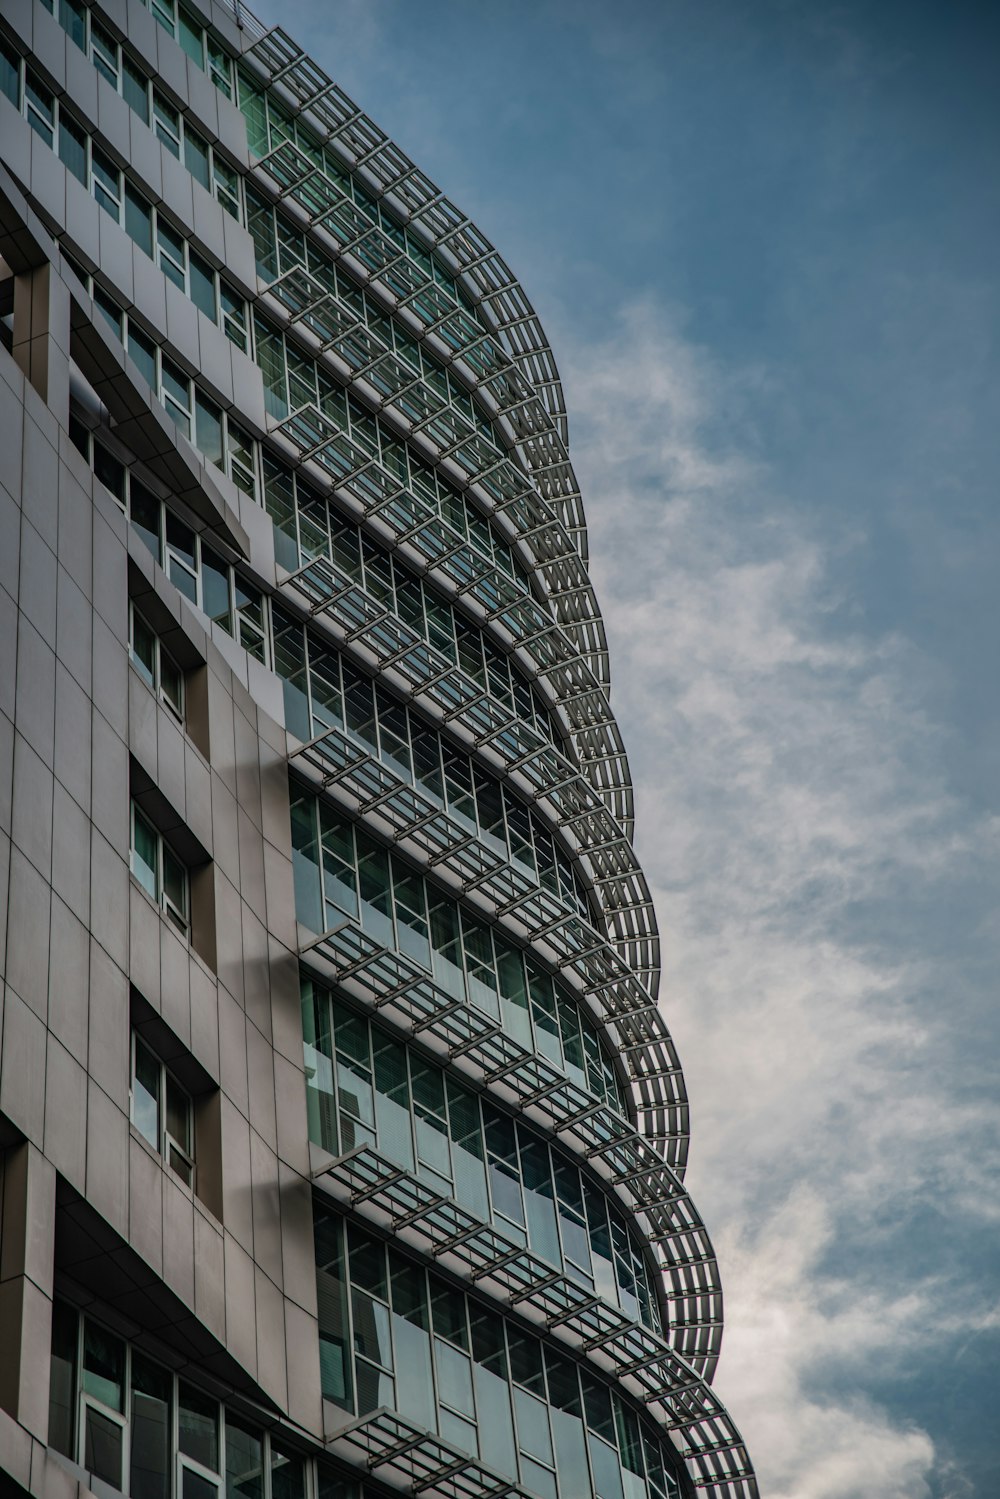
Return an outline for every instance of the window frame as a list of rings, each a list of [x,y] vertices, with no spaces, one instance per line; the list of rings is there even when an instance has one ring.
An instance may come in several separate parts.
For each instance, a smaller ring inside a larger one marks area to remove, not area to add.
[[[184,672],[164,645],[156,630],[130,600],[129,605],[129,656],[138,673],[158,698],[183,727],[185,719],[185,687]],[[147,673],[145,663],[138,659],[135,647],[135,624],[137,620],[149,633],[153,642],[153,664],[152,681]],[[176,700],[163,682],[163,664],[164,658],[176,674],[178,685]]]
[[[130,1068],[129,1111],[130,1123],[151,1146],[151,1141],[135,1120],[135,1099],[137,1079],[137,1063],[140,1050],[156,1066],[158,1076],[156,1101],[157,1117],[157,1153],[183,1184],[194,1191],[197,1167],[195,1153],[194,1104],[193,1097],[167,1065],[133,1027],[130,1037]],[[168,1124],[167,1087],[171,1087],[182,1095],[186,1118],[187,1146],[178,1140],[170,1131]],[[187,1172],[186,1176],[174,1165],[173,1152],[179,1157]]]
[[[161,833],[144,813],[132,797],[130,801],[130,873],[139,885],[161,910],[181,937],[189,943],[191,939],[190,898],[190,871]],[[136,827],[139,822],[151,833],[156,843],[156,864],[153,873],[155,893],[150,892],[146,883],[136,871],[137,852],[136,841]],[[181,874],[181,886],[184,896],[184,910],[167,891],[166,863],[168,858],[174,861]]]

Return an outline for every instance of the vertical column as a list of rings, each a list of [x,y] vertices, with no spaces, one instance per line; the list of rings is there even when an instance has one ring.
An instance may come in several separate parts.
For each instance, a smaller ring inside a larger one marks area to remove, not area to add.
[[[13,357],[64,428],[68,425],[69,399],[70,298],[68,289],[48,261],[15,277],[14,300]]]
[[[2,1156],[2,1214],[0,1224],[0,1406],[41,1442],[47,1442],[49,1375],[54,1262],[55,1205],[56,1170],[33,1145],[27,1142],[9,1148]]]

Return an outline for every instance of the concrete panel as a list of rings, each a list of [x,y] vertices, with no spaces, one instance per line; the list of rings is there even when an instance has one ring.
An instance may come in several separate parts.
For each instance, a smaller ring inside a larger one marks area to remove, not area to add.
[[[197,962],[192,961],[190,968],[191,1002],[191,1053],[217,1083],[219,1078],[219,1046],[217,985]]]
[[[177,932],[167,917],[160,916],[160,1004],[162,1017],[185,1047],[190,1050],[190,957],[188,944]]]
[[[285,1315],[288,1382],[288,1414],[290,1419],[310,1431],[322,1431],[322,1402],[319,1367],[319,1342],[317,1321],[287,1299],[284,1306]]]
[[[54,891],[62,898],[79,921],[84,923],[89,919],[90,903],[90,841],[91,825],[86,815],[66,790],[56,781],[53,800],[52,865],[52,883]]]
[[[29,521],[26,512],[21,535],[20,586],[20,605],[25,617],[31,622],[50,646],[56,646],[56,556],[53,548],[57,541],[56,522],[57,507],[54,489],[51,506],[45,517],[46,527],[51,533],[51,541],[45,540]]]
[[[93,703],[122,740],[127,741],[127,684],[128,660],[125,634],[116,635],[96,612],[93,617],[93,678],[92,689]]]
[[[57,661],[56,668],[54,768],[56,778],[70,793],[85,812],[89,812],[91,801],[91,706],[88,694],[62,663]]]
[[[194,1211],[195,1313],[210,1332],[221,1339],[225,1338],[225,1297],[224,1242],[220,1227],[209,1220],[205,1211],[196,1202]]]
[[[308,1313],[316,1316],[317,1296],[312,1211],[312,1190],[309,1181],[279,1162],[279,1180],[281,1207],[283,1292]]]
[[[257,1365],[254,1269],[251,1257],[226,1229],[225,1244],[226,1341],[229,1351],[252,1376],[256,1377]]]
[[[263,1038],[270,1052],[271,1026],[267,931],[245,902],[241,902],[241,912],[243,936],[244,1004],[248,1018]]]
[[[53,1035],[49,1035],[46,1049],[44,1143],[45,1154],[57,1171],[79,1191],[85,1190],[86,1135],[80,1124],[86,1118],[87,1096],[87,1075],[83,1066]]]
[[[82,466],[84,462],[70,443],[60,465],[58,513],[58,557],[61,565],[72,578],[83,595],[89,599],[92,594],[92,542],[90,493],[69,470],[68,465],[75,457]]]
[[[123,972],[112,963],[99,945],[93,944],[91,948],[88,1053],[89,1074],[124,1113],[128,1113],[130,1078],[129,1049],[129,998],[127,981]]]
[[[131,982],[156,1011],[160,1012],[160,940],[161,920],[159,910],[132,879],[129,890],[129,975]]]
[[[41,1148],[44,1130],[44,1091],[38,1084],[45,1074],[46,1033],[43,1022],[18,996],[8,984],[5,997],[0,1079],[0,1111],[30,1140]]]
[[[91,901],[90,928],[95,938],[119,967],[125,969],[127,962],[128,940],[127,926],[128,916],[128,865],[94,827],[91,843]]]
[[[224,1094],[221,1101],[221,1125],[223,1176],[223,1215],[227,1236],[233,1235],[248,1253],[252,1252],[253,1244],[250,1150],[250,1129],[245,1119]]]
[[[277,1151],[280,1158],[297,1171],[307,1174],[309,1169],[308,1148],[308,1133],[305,1103],[305,1081],[302,1069],[277,1052],[272,1052],[276,1114]]]
[[[11,846],[10,856],[7,961],[7,983],[44,1023],[47,1015],[50,899],[50,889],[46,880],[16,847]]]
[[[280,1204],[277,1157],[261,1139],[254,1129],[250,1130],[250,1151],[252,1194],[253,1250],[255,1261],[278,1286],[282,1281]]]
[[[193,1308],[195,1303],[194,1237],[194,1208],[192,1195],[180,1185],[170,1168],[165,1165],[163,1171],[163,1279],[187,1306]]]
[[[58,657],[82,686],[88,687],[91,681],[92,665],[92,636],[91,627],[92,607],[86,596],[66,570],[60,567],[58,573],[57,628],[55,642]]]
[[[129,1242],[154,1273],[161,1277],[163,1273],[163,1163],[158,1154],[132,1130],[130,1134],[129,1147]]]
[[[86,1057],[89,1010],[89,959],[90,941],[85,921],[79,920],[57,895],[53,895],[51,905],[50,932],[50,966],[47,1022],[51,1032],[76,1059]]]
[[[19,730],[39,756],[51,767],[53,761],[55,674],[55,653],[30,624],[22,618],[18,631],[16,709],[16,719]]]
[[[284,1305],[281,1293],[259,1267],[255,1270],[255,1295],[258,1359],[258,1379],[263,1388],[284,1408],[287,1399],[286,1353],[284,1334]]]
[[[88,1089],[86,1195],[90,1202],[116,1232],[125,1237],[128,1232],[128,1182],[129,1125],[126,1115],[118,1109],[96,1083],[90,1081]]]
[[[53,782],[52,772],[20,735],[15,733],[13,769],[13,801],[11,817],[11,834],[13,842],[47,881],[50,877],[52,854]]]

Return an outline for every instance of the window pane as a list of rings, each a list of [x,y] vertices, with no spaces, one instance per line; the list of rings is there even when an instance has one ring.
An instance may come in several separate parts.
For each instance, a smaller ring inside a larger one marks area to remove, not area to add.
[[[178,112],[168,105],[161,95],[154,91],[153,104],[154,131],[157,137],[176,158],[180,156],[180,122]]]
[[[230,1417],[226,1419],[226,1489],[227,1499],[263,1499],[262,1441],[259,1435],[245,1428]]]
[[[125,1357],[125,1346],[122,1340],[111,1333],[87,1320],[84,1329],[82,1389],[115,1411],[121,1411],[123,1407],[123,1384]]]
[[[17,107],[19,103],[19,83],[20,75],[18,54],[0,40],[0,91]]]
[[[131,651],[133,661],[140,673],[151,687],[155,684],[156,637],[140,616],[132,612]]]
[[[114,163],[95,147],[92,150],[92,182],[94,195],[101,207],[118,222],[120,212],[121,194],[121,175]]]
[[[271,1487],[271,1499],[305,1499],[305,1468],[304,1459],[299,1455],[285,1449],[272,1438],[270,1447]]]
[[[182,370],[164,357],[161,361],[161,373],[164,404],[167,413],[185,435],[191,437],[191,391],[190,382]]]
[[[157,225],[157,237],[158,261],[162,270],[181,290],[185,290],[186,281],[185,272],[185,248],[183,238],[166,223],[162,217],[158,214]]]
[[[132,1121],[136,1128],[155,1150],[160,1151],[159,1100],[161,1069],[159,1062],[137,1039],[135,1045],[135,1073],[133,1081]]]
[[[188,882],[187,871],[165,843],[163,849],[163,877],[165,898],[170,904],[168,911],[175,923],[182,929],[186,929],[188,913]]]
[[[196,397],[196,446],[208,461],[221,466],[223,457],[222,420],[220,409],[197,392]]]
[[[219,1487],[201,1475],[186,1467],[182,1467],[182,1499],[217,1499],[219,1492]]]
[[[93,466],[95,475],[100,481],[120,503],[124,504],[125,496],[125,469],[122,463],[98,443],[94,443],[93,453]]]
[[[28,71],[25,86],[26,92],[27,114],[29,124],[51,147],[54,137],[54,96]]]
[[[155,832],[138,811],[134,811],[134,821],[132,871],[139,882],[154,899],[158,899],[157,856],[158,839]]]
[[[182,1382],[179,1388],[179,1412],[178,1431],[180,1452],[212,1471],[218,1471],[219,1463],[218,1418],[218,1404]],[[185,1479],[185,1493],[188,1484]]]
[[[108,1483],[116,1490],[122,1489],[122,1467],[123,1427],[88,1404],[85,1408],[85,1443],[84,1466],[92,1474]]]
[[[191,1154],[191,1104],[190,1097],[168,1073],[166,1079],[166,1125],[168,1133],[187,1154]]]
[[[85,45],[85,38],[86,12],[81,0],[59,0],[59,23],[77,46],[82,50]]]
[[[216,321],[216,301],[214,273],[211,267],[193,251],[190,256],[190,292],[191,298],[199,308],[203,312],[214,322]]]
[[[161,646],[160,651],[160,688],[163,698],[179,717],[183,717],[183,677],[179,668]]]
[[[201,26],[188,12],[181,8],[179,14],[179,26],[178,39],[182,48],[200,68],[204,68],[203,32]]]
[[[122,84],[122,94],[129,106],[147,125],[149,122],[149,87],[147,77],[126,57],[123,61]]]
[[[160,503],[145,486],[133,478],[130,483],[129,506],[129,518],[131,524],[152,554],[159,562],[161,555],[160,527],[161,513]]]
[[[209,190],[211,184],[208,143],[185,123],[184,148],[184,163],[191,175],[204,187]]]
[[[155,389],[156,383],[156,361],[155,346],[152,341],[136,329],[130,317],[127,343],[128,353],[149,385]]]
[[[132,1408],[130,1454],[130,1499],[170,1499],[170,1401],[172,1378],[168,1373],[133,1351],[132,1360]]]
[[[65,1303],[57,1300],[53,1306],[49,1395],[49,1444],[65,1456],[75,1458],[75,1433],[78,1315],[76,1311]]]
[[[125,188],[125,226],[127,234],[144,253],[152,258],[152,218],[150,206],[130,185]]]
[[[61,110],[59,132],[59,156],[64,164],[82,184],[86,185],[87,174],[86,161],[86,137],[84,132],[68,114],[65,110]]]
[[[228,633],[233,634],[230,591],[229,566],[208,547],[202,546],[202,576],[203,610],[213,621],[219,623]]]

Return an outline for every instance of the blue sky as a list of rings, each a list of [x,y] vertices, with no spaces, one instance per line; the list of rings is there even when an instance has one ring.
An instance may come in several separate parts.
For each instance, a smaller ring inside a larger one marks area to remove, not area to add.
[[[637,780],[637,842],[656,895],[664,943],[663,1007],[680,1048],[693,1103],[692,1187],[723,1257],[728,1323],[718,1384],[749,1441],[767,1499],[990,1499],[1000,1491],[996,1045],[998,845],[998,321],[1000,8],[983,4],[601,0],[342,0],[326,6],[288,0],[280,20],[493,240],[524,282],[556,350],[569,405],[571,448],[587,506],[596,581],[612,639],[614,696]]]

